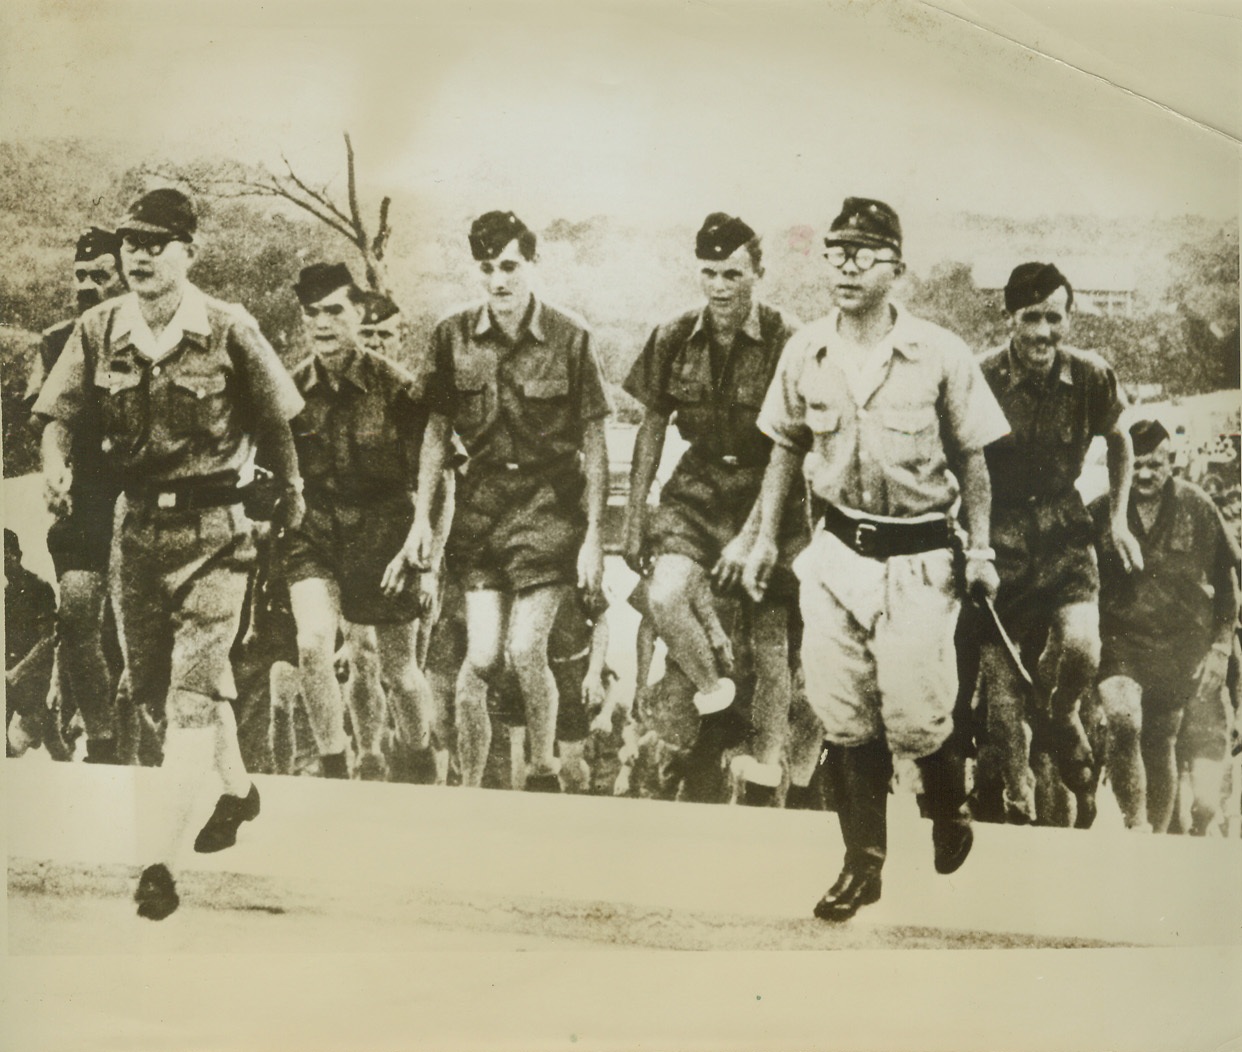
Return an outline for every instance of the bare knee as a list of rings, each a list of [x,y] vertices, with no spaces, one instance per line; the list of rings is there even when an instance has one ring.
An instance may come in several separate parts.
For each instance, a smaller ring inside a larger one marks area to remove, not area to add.
[[[332,665],[335,643],[335,634],[316,626],[298,629],[296,638],[300,664],[303,669],[320,668]]]
[[[1093,605],[1081,604],[1063,610],[1059,636],[1062,662],[1070,664],[1080,670],[1084,675],[1093,676],[1098,669],[1100,660],[1101,644],[1098,626],[1098,612]]]
[[[690,610],[690,583],[694,565],[690,560],[677,557],[664,556],[656,562],[649,584],[647,601],[657,618],[667,618],[671,616],[684,616]]]
[[[1099,686],[1099,697],[1110,733],[1128,739],[1142,734],[1141,688],[1138,683],[1125,677],[1117,676],[1104,680]]]

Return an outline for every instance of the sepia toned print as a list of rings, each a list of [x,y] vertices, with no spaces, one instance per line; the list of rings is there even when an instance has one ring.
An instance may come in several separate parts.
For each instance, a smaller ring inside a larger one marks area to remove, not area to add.
[[[158,989],[160,1047],[1195,1047],[1228,1041],[1229,976],[1242,947],[1242,771],[1239,767],[1238,149],[1213,71],[1237,52],[1196,15],[1149,12],[1149,28],[1095,11],[970,12],[958,4],[629,4],[204,6],[14,7],[4,91],[2,402],[6,547],[6,957],[13,1047],[52,1047],[57,1026],[75,1047],[135,1047],[134,992]],[[1203,60],[1178,84],[1118,64],[1181,31]],[[54,961],[81,1011],[56,1025],[29,993]],[[1078,992],[1089,969],[1144,995],[1124,1018]],[[254,955],[283,954],[279,981],[245,986]],[[1170,1031],[1149,1026],[1163,998],[1191,1008]],[[1111,33],[1112,50],[1093,67],[1081,48],[1092,32]],[[192,997],[207,973],[225,1002],[214,1014]],[[316,999],[327,959],[357,963]]]

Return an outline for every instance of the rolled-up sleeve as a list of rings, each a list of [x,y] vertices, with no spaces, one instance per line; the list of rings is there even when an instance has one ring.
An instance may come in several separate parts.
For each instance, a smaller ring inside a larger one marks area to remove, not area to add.
[[[1010,432],[1009,424],[978,364],[964,343],[955,339],[944,344],[944,378],[941,403],[942,439],[947,450],[954,450],[961,454],[976,452]]]
[[[42,421],[56,419],[72,428],[86,407],[86,358],[81,325],[76,325],[59,358],[46,378],[30,412]]]
[[[599,361],[591,342],[589,332],[583,331],[579,343],[578,361],[579,371],[579,397],[577,403],[579,420],[583,423],[599,420],[610,416],[611,408],[604,385],[602,371]]]
[[[799,389],[799,384],[811,347],[802,334],[795,334],[785,346],[757,419],[758,428],[779,445],[803,454],[811,450],[812,433],[806,422],[806,403]]]
[[[258,411],[266,410],[284,420],[292,420],[303,409],[304,401],[294,381],[274,350],[258,329],[244,318],[231,329],[232,357],[244,370],[246,386],[245,394],[252,408]]]
[[[667,340],[661,340],[661,330],[657,327],[650,335],[642,351],[633,364],[623,385],[623,389],[648,409],[665,416],[672,412],[674,405],[668,394],[669,357]]]

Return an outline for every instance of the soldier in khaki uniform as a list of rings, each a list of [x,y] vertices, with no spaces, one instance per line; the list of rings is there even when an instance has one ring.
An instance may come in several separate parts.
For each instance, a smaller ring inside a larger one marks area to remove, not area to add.
[[[756,300],[754,290],[763,273],[760,239],[740,218],[712,212],[696,234],[695,265],[707,304],[655,328],[624,386],[645,408],[636,440],[625,532],[625,555],[632,569],[650,572],[649,600],[656,627],[677,665],[695,685],[694,705],[705,718],[730,708],[735,689],[712,642],[716,624],[704,624],[695,611],[695,597],[713,586],[722,594],[739,593],[740,574],[758,525],[758,493],[772,441],[754,425],[782,350],[799,323],[792,316]],[[792,488],[780,529],[781,567],[762,604],[747,604],[756,677],[751,717],[756,731],[748,754],[739,764],[745,804],[771,805],[782,776],[781,763],[790,701],[789,606],[797,591],[789,565],[808,540],[802,489]],[[659,505],[648,515],[646,501],[659,464],[669,423],[673,420],[689,447],[661,492]],[[676,705],[676,692],[666,690],[663,697]]]
[[[294,525],[301,517],[300,480],[288,421],[303,404],[291,380],[245,310],[207,297],[186,276],[195,255],[196,212],[190,200],[174,189],[159,189],[138,198],[119,226],[122,265],[132,293],[106,302],[83,315],[33,409],[47,420],[44,472],[53,507],[70,492],[74,479],[73,438],[81,434],[96,440],[124,489],[119,502],[115,604],[134,700],[168,721],[157,821],[143,823],[148,858],[136,894],[139,916],[161,920],[180,902],[171,871],[195,798],[214,768],[226,791],[194,843],[198,851],[216,851],[234,844],[239,825],[259,814],[259,796],[241,760],[232,706],[235,690],[229,659],[255,549],[238,482],[256,449],[280,483],[276,526]]]
[[[538,299],[532,290],[537,238],[513,213],[489,212],[474,222],[468,239],[487,293],[487,302],[445,318],[435,328],[429,353],[427,399],[430,415],[422,453],[414,541],[406,550],[409,567],[431,566],[433,544],[432,507],[448,459],[450,434],[457,434],[469,457],[458,491],[446,553],[446,572],[457,575],[466,594],[467,654],[457,681],[456,706],[463,784],[480,785],[491,737],[486,693],[507,659],[518,682],[526,711],[531,759],[527,790],[559,792],[554,746],[558,698],[546,651],[553,621],[568,587],[598,594],[602,577],[602,517],[608,481],[604,420],[609,411],[599,367],[584,322]]]
[[[78,710],[86,728],[86,762],[114,762],[118,759],[113,671],[109,667],[104,646],[106,624],[111,644],[111,620],[105,616],[108,568],[117,485],[105,468],[98,444],[83,436],[76,439],[74,486],[67,501],[56,508],[56,517],[48,532],[47,544],[57,575],[58,593],[56,663],[62,711]],[[119,239],[114,231],[92,226],[77,239],[73,269],[76,302],[79,314],[126,291],[119,260]],[[26,395],[32,404],[73,332],[76,319],[63,321],[45,331]]]
[[[410,531],[426,409],[414,378],[395,363],[358,345],[358,329],[373,298],[358,289],[346,265],[318,263],[303,269],[296,285],[312,354],[292,371],[306,406],[292,424],[308,505],[304,522],[284,538],[282,561],[298,631],[298,650],[306,703],[326,776],[345,777],[345,740],[341,692],[333,669],[338,629],[344,633],[351,664],[348,695],[359,752],[358,775],[367,780],[383,780],[389,772],[382,750],[385,710],[384,681],[400,737],[400,745],[419,782],[434,781],[436,768],[429,748],[430,690],[416,659],[420,593],[416,588],[384,587],[401,566],[399,556]]]
[[[801,468],[810,486],[816,527],[811,543],[796,562],[805,634],[802,653],[808,701],[825,727],[825,762],[846,851],[840,876],[813,910],[821,920],[843,921],[879,898],[887,844],[886,807],[894,753],[917,759],[931,816],[935,868],[946,875],[960,867],[970,850],[973,837],[965,811],[965,775],[952,726],[958,683],[954,638],[962,587],[994,596],[998,582],[989,541],[989,482],[984,448],[1007,432],[1006,421],[965,344],[950,332],[906,313],[889,296],[903,270],[901,225],[893,209],[879,200],[847,198],[825,241],[834,311],[801,329],[788,343],[760,414],[759,427],[775,441],[763,485],[761,527],[744,574],[748,589],[761,595],[776,560],[778,527],[787,491]],[[968,538],[960,582],[954,565],[958,499]]]

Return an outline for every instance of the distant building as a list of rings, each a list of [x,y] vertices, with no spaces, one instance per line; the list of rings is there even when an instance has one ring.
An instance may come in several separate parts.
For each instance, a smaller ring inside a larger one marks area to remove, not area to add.
[[[1074,289],[1075,310],[1083,313],[1108,316],[1131,316],[1136,310],[1136,279],[1133,265],[1127,260],[1110,257],[1057,257],[1052,260],[1067,277]],[[1003,303],[1003,290],[1013,266],[1025,258],[983,258],[972,265],[973,282],[987,298],[999,305]]]

